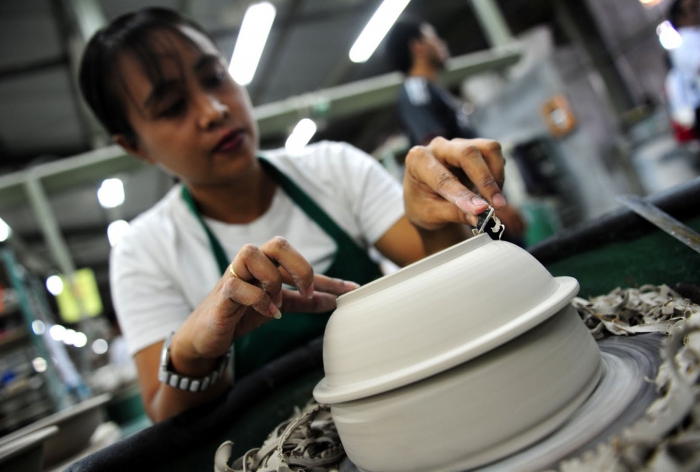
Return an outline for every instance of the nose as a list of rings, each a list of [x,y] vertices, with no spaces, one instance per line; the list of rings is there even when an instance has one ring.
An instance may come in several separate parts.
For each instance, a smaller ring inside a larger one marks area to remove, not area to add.
[[[200,93],[197,100],[198,110],[198,125],[201,129],[206,130],[213,129],[222,124],[230,115],[230,111],[227,105],[223,103],[214,95],[205,93]]]

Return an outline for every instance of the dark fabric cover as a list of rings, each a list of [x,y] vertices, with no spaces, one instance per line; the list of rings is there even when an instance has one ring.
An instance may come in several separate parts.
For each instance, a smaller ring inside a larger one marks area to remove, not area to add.
[[[302,375],[315,371],[322,367],[322,338],[319,337],[307,344],[268,364],[254,373],[239,380],[220,400],[186,412],[136,433],[69,466],[66,470],[73,472],[118,472],[148,470],[162,470],[164,463],[172,463],[190,456],[199,448],[209,444],[212,440],[226,431],[236,419],[269,394]],[[209,463],[202,469],[213,470],[213,452]]]

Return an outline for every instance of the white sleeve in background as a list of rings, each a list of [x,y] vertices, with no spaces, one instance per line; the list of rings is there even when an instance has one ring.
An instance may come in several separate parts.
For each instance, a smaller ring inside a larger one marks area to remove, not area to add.
[[[132,356],[139,351],[166,338],[169,333],[178,329],[190,313],[191,309],[182,292],[170,276],[158,262],[157,255],[163,251],[153,248],[149,249],[149,244],[156,235],[148,234],[137,227],[135,233],[126,234],[113,249],[110,258],[110,281],[113,303],[121,329],[127,342],[128,350]]]
[[[683,27],[678,30],[683,40],[682,44],[677,48],[670,51],[673,66],[679,70],[696,90],[700,90],[700,27]],[[693,107],[697,107],[700,103],[695,103]]]

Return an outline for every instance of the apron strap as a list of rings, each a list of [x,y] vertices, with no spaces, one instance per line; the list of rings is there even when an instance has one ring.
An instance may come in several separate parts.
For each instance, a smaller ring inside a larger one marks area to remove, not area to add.
[[[221,274],[222,276],[224,274],[230,262],[222,246],[219,241],[204,221],[189,190],[183,184],[182,191],[182,196],[187,205],[205,231],[211,248],[214,255]]]

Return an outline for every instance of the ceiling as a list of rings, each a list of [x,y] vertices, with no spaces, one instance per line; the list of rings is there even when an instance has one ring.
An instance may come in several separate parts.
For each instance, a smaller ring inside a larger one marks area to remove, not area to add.
[[[0,2],[0,174],[90,151],[92,147],[90,117],[84,113],[73,78],[78,24],[75,19],[75,8],[98,7],[108,21],[124,13],[147,5],[173,8],[188,14],[210,31],[226,57],[231,55],[241,20],[249,2],[232,0],[171,0],[149,1],[125,0],[24,0]],[[365,64],[353,64],[347,59],[350,47],[379,4],[381,0],[272,0],[277,9],[277,16],[253,82],[248,87],[254,105],[258,106],[302,94],[391,72],[381,48]],[[122,176],[127,197],[124,206],[108,211],[99,206],[95,193],[100,182],[50,194],[51,205],[77,267],[93,266],[102,286],[106,287],[109,246],[106,236],[106,224],[118,218],[131,219],[154,204],[172,184],[172,179],[155,168],[148,168]],[[468,0],[413,0],[402,14],[429,21],[446,40],[454,56],[487,49],[488,45]],[[398,129],[393,106],[327,122],[313,140],[327,139],[348,141],[369,152]],[[0,215],[26,244],[28,249],[54,267],[38,223],[28,204],[12,208],[2,208]],[[498,0],[509,26],[515,35],[536,25],[551,22],[548,0]],[[262,137],[261,148],[281,146],[287,134],[277,132]]]
[[[23,167],[28,164],[76,154],[91,149],[88,121],[81,108],[71,71],[77,61],[71,55],[78,29],[73,5],[87,3],[96,4],[108,21],[122,14],[147,5],[178,9],[193,17],[212,33],[225,57],[230,57],[248,1],[224,0],[191,1],[183,0],[140,1],[132,0],[24,0],[0,2],[0,100],[3,104],[0,116],[0,170],[6,171]],[[381,74],[391,70],[381,49],[365,64],[353,64],[347,59],[350,47],[379,4],[379,0],[272,0],[277,8],[277,16],[253,82],[248,87],[255,106],[300,94]],[[454,56],[489,47],[467,0],[413,0],[403,13],[433,23],[448,43]],[[509,24],[515,33],[548,20],[547,1],[500,0]],[[326,134],[317,137],[352,140],[354,132],[345,125],[336,129],[330,126]],[[283,136],[265,136],[262,146],[279,144]]]

